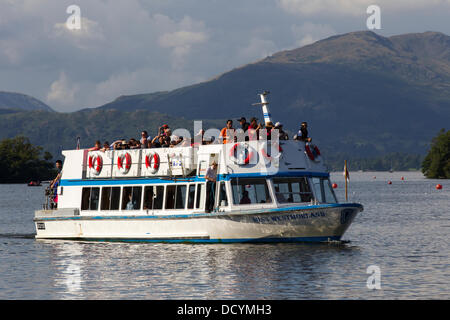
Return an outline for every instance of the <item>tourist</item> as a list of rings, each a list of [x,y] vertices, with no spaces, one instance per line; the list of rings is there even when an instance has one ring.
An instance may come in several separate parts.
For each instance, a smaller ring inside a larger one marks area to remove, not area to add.
[[[88,151],[97,151],[101,149],[101,142],[97,140],[95,143],[95,146],[91,148],[88,149]]]
[[[275,125],[275,129],[279,130],[278,131],[279,136],[279,140],[289,140],[289,136],[288,135],[283,129],[283,125],[279,122],[278,121]]]
[[[215,197],[214,197],[216,181],[217,177],[217,164],[214,160],[211,165],[207,170],[205,176],[206,182],[207,180],[206,187],[206,212],[210,212],[213,210]]]
[[[226,125],[221,131],[219,136],[222,140],[223,144],[229,143],[233,142],[234,138],[233,140],[234,135],[233,122],[232,120],[227,120]]]
[[[293,139],[296,140],[307,142],[311,142],[312,140],[309,136],[308,138],[307,122],[302,122],[299,130],[296,135],[294,135]]]
[[[141,137],[140,141],[142,148],[146,148],[148,144],[147,141],[147,140],[151,139],[150,138],[148,135],[147,131],[143,130],[141,133]]]
[[[254,117],[252,118],[251,119],[250,124],[248,128],[248,132],[249,138],[250,141],[259,140],[259,130],[263,128],[263,126],[260,122],[258,125],[257,121],[258,119]]]
[[[244,190],[243,193],[242,197],[240,201],[240,204],[251,204],[251,199],[249,197],[248,191]]]
[[[103,145],[103,148],[99,150],[104,152],[106,152],[104,151],[110,150],[110,146],[108,142],[106,140]]]
[[[57,188],[60,182],[60,181],[62,174],[62,161],[58,159],[55,163],[55,165],[57,173],[56,177],[53,179],[49,186],[53,193],[52,198],[51,205],[51,209],[56,209],[58,204],[58,199]]]

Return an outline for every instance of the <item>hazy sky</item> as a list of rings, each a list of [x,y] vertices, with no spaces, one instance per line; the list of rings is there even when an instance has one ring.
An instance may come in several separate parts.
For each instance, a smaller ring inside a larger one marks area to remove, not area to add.
[[[0,91],[10,91],[28,94],[40,99],[58,111],[72,111],[87,107],[95,107],[114,100],[117,96],[172,89],[210,79],[233,68],[256,61],[278,51],[296,48],[333,35],[366,29],[367,7],[374,4],[381,8],[381,30],[373,30],[384,36],[414,32],[437,31],[450,35],[450,0],[234,0],[59,0],[0,0]],[[66,22],[72,13],[65,12],[70,5],[77,5],[81,10],[81,30],[68,30]]]

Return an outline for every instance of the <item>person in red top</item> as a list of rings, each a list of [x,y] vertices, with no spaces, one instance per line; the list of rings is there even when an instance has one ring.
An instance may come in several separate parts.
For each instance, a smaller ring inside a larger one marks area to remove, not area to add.
[[[234,132],[233,125],[233,121],[231,120],[227,120],[226,127],[225,127],[221,130],[220,137],[222,138],[223,144],[233,142]]]
[[[258,124],[257,121],[258,119],[254,117],[252,118],[251,119],[250,125],[248,128],[248,133],[249,139],[250,141],[259,140],[259,129],[263,128],[262,127],[262,124]]]
[[[96,151],[101,149],[101,143],[100,141],[96,141],[95,144],[95,146],[91,148],[88,149],[88,151]]]

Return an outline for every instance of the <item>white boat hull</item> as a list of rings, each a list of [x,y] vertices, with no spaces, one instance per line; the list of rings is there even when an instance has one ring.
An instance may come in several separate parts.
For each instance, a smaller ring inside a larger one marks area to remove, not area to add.
[[[58,209],[51,212],[38,211],[34,220],[36,225],[36,239],[60,239],[83,240],[113,241],[172,242],[285,242],[307,241],[320,242],[339,240],[352,222],[358,212],[362,211],[362,206],[358,204],[335,204],[331,205],[319,205],[304,207],[294,207],[249,211],[210,213],[198,213],[174,215],[115,215],[81,216],[67,214],[67,210],[58,214]]]

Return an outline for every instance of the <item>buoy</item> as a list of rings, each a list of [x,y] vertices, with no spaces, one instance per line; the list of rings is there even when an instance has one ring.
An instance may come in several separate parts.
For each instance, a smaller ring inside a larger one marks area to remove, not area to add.
[[[373,176],[373,179],[376,179],[376,176]]]
[[[388,184],[391,185],[393,183],[390,181],[388,181]]]
[[[437,190],[441,190],[442,189],[442,185],[441,184],[437,184],[436,187]]]
[[[332,186],[332,188],[336,188],[339,186],[335,183],[333,183]]]
[[[403,175],[401,178],[402,182],[404,179]]]

